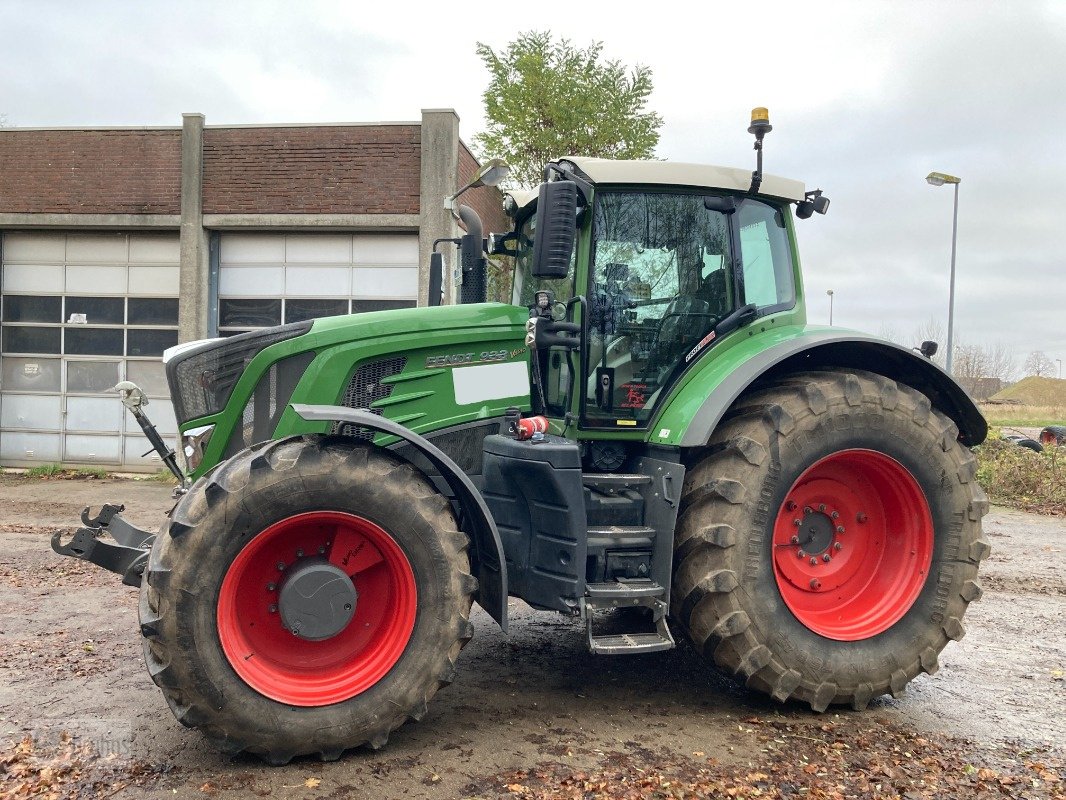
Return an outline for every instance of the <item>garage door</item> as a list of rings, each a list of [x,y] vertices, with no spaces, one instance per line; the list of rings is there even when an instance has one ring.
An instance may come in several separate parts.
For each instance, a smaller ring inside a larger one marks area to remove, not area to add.
[[[221,336],[257,328],[326,316],[414,306],[417,300],[418,282],[418,239],[416,235],[360,234],[327,235],[315,234],[223,234],[221,240],[218,328]]]
[[[6,233],[2,241],[2,295],[0,339],[0,462],[7,465],[59,462],[152,471],[160,466],[158,456],[142,456],[148,445],[136,423],[109,389],[124,378],[138,383],[151,398],[148,413],[168,440],[177,433],[160,357],[164,349],[177,343],[179,242],[177,234],[72,234]]]

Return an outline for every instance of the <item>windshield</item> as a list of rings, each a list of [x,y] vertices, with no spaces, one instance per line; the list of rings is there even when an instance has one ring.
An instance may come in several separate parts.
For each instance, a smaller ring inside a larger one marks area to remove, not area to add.
[[[571,254],[571,261],[567,277],[559,279],[536,278],[532,275],[533,263],[533,248],[536,225],[536,214],[535,212],[521,224],[518,230],[517,252],[512,297],[512,302],[516,305],[531,307],[534,302],[534,293],[538,290],[547,289],[554,292],[556,299],[564,302],[573,296],[576,247]]]
[[[590,369],[586,384],[585,423],[593,425],[643,424],[649,419],[661,393],[677,366],[736,304],[728,216],[705,207],[703,194],[677,194],[661,192],[603,192],[597,196],[593,225],[594,247],[589,301],[588,362]]]

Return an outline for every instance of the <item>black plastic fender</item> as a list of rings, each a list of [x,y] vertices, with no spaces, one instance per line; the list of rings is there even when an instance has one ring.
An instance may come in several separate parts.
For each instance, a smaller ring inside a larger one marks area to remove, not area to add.
[[[367,411],[338,406],[293,404],[292,410],[303,419],[309,421],[325,421],[350,423],[379,432],[397,436],[414,446],[440,473],[452,491],[461,509],[460,528],[470,537],[476,559],[479,585],[476,596],[477,601],[506,632],[508,627],[507,612],[507,579],[502,541],[494,521],[482,496],[466,474],[443,452],[426,439],[395,422]]]
[[[879,374],[910,386],[926,395],[934,407],[954,421],[959,430],[959,441],[968,447],[980,444],[987,436],[987,423],[975,404],[958,383],[932,361],[913,350],[887,341],[845,333],[819,332],[779,343],[755,355],[739,366],[711,392],[693,417],[680,444],[684,447],[703,447],[728,409],[745,391],[761,378],[772,378],[813,369],[835,368],[858,369]]]

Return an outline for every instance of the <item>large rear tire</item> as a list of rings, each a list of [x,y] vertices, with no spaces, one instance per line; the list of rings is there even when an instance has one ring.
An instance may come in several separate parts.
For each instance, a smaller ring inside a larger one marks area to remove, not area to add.
[[[142,587],[140,617],[147,666],[179,721],[198,729],[228,752],[249,751],[276,765],[306,753],[330,760],[364,742],[379,748],[404,720],[421,718],[431,697],[453,678],[458,653],[472,635],[469,612],[476,581],[470,574],[466,536],[457,529],[450,505],[415,468],[388,453],[348,439],[311,436],[261,443],[233,457],[196,483],[177,505],[153,546]]]
[[[835,703],[861,709],[881,694],[899,695],[914,677],[938,670],[938,656],[948,642],[964,636],[962,618],[969,603],[979,598],[978,563],[991,551],[980,530],[989,503],[976,480],[974,455],[957,441],[957,427],[916,390],[873,373],[824,371],[795,375],[742,397],[686,475],[676,541],[672,610],[699,649],[719,667],[778,700],[797,699],[819,712]]]

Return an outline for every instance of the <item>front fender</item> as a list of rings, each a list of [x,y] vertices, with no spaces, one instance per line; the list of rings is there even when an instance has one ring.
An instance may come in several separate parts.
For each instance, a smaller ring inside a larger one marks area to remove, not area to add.
[[[478,603],[507,631],[507,579],[502,541],[485,501],[469,478],[447,455],[426,439],[395,422],[367,411],[338,406],[293,404],[291,408],[298,416],[307,421],[326,421],[352,423],[362,427],[396,436],[410,443],[437,469],[448,485],[463,511],[460,526],[470,538],[476,558],[479,585],[476,597]]]
[[[692,447],[703,446],[730,406],[759,379],[778,377],[791,373],[824,368],[858,369],[876,373],[910,386],[926,395],[933,406],[954,421],[958,428],[960,443],[971,446],[981,443],[987,435],[987,423],[969,396],[951,377],[930,360],[908,348],[856,332],[836,330],[794,328],[791,332],[780,328],[764,341],[756,335],[740,346],[726,351],[717,360],[713,349],[706,357],[713,360],[671,399],[653,430],[652,442]]]

